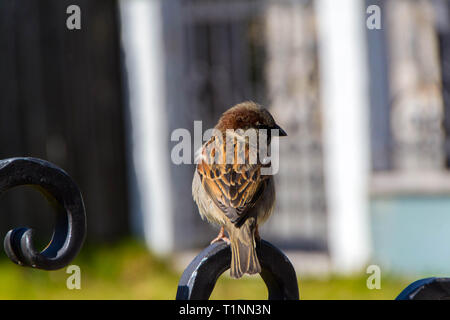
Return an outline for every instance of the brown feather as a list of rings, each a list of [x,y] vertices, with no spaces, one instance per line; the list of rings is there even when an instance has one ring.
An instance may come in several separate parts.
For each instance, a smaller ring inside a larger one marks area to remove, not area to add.
[[[259,199],[259,195],[262,193],[267,177],[260,174],[261,164],[249,164],[249,152],[245,154],[245,164],[226,164],[214,163],[212,155],[207,153],[219,150],[224,154],[226,149],[225,140],[221,143],[214,136],[205,145],[202,152],[203,157],[197,166],[197,170],[200,175],[202,183],[206,191],[214,202],[233,223],[240,224],[245,220],[245,214]],[[237,143],[235,138],[234,145],[235,151]],[[208,149],[212,144],[213,148]],[[234,155],[236,160],[237,154]]]

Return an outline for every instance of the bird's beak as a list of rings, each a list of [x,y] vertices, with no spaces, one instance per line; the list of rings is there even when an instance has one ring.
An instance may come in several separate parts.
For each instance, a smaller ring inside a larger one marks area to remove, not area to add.
[[[275,126],[271,129],[278,129],[279,131],[278,137],[279,136],[287,136],[287,134],[279,125],[275,124]]]

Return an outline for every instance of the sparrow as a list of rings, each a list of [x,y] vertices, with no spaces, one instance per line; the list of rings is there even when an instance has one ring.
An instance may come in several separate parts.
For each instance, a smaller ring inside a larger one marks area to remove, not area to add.
[[[270,146],[273,129],[277,129],[278,136],[287,136],[286,132],[278,126],[270,113],[259,105],[253,102],[244,102],[234,106],[223,113],[215,127],[217,134],[212,136],[200,149],[196,158],[196,167],[192,184],[192,192],[193,198],[198,207],[200,216],[220,228],[219,235],[210,242],[224,241],[231,246],[231,256],[230,277],[239,278],[246,274],[254,274],[262,272],[256,251],[256,240],[260,240],[258,227],[264,223],[272,213],[275,201],[275,187],[272,175],[262,174],[262,168],[269,166],[259,154],[258,149],[263,142]],[[257,135],[256,141],[242,134],[251,128]],[[266,133],[266,138],[261,140],[262,133]]]

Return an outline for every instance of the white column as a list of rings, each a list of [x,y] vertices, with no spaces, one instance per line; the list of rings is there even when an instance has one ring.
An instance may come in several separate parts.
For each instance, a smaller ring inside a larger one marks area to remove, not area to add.
[[[128,129],[132,164],[136,177],[136,195],[132,192],[130,201],[139,202],[131,204],[134,211],[140,211],[133,213],[134,225],[140,224],[149,247],[158,253],[167,253],[173,249],[173,232],[169,169],[167,161],[168,149],[167,115],[165,111],[164,58],[163,50],[161,4],[159,0],[120,0],[119,4],[121,21],[121,38],[125,61],[125,68],[129,98],[129,111],[131,125]]]
[[[368,82],[365,34],[366,30],[364,1],[358,0],[337,1],[333,0],[320,0],[315,3],[318,16],[320,59],[321,94],[323,110],[325,176],[327,192],[329,233],[329,246],[332,263],[337,272],[351,272],[361,270],[370,257],[370,244],[368,206],[368,182],[370,166],[369,159],[369,124],[368,119],[369,111]]]

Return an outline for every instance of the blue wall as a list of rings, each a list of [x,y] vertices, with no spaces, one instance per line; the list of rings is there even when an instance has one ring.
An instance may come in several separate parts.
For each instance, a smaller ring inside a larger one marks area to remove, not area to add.
[[[450,277],[450,197],[438,196],[401,196],[388,198],[375,198],[371,200],[371,222],[373,249],[371,264],[378,264],[384,272],[389,270],[393,272],[417,276],[438,275],[445,275]]]

